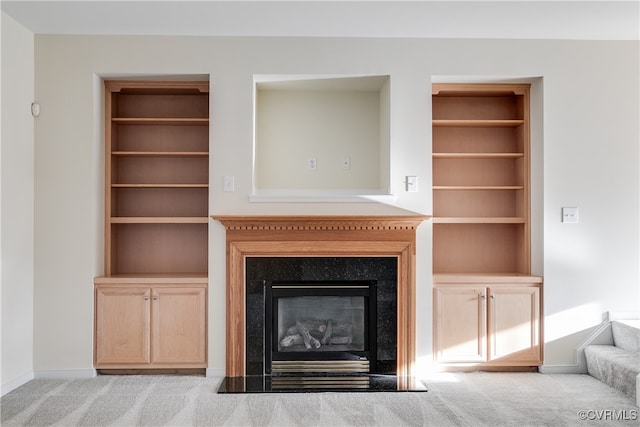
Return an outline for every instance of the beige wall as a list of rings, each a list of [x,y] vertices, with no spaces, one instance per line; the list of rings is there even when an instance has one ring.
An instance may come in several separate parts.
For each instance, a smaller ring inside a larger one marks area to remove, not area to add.
[[[256,97],[255,171],[254,182],[257,190],[271,189],[355,191],[361,190],[355,194],[368,194],[381,191],[380,178],[380,95],[379,91],[357,91],[259,90]],[[309,170],[307,163],[309,158],[315,158],[318,164],[316,170]],[[342,159],[345,155],[349,157],[351,165],[348,170],[342,168]]]
[[[34,99],[34,35],[3,12],[1,16],[1,118],[0,179],[1,187],[0,208],[1,296],[1,377],[2,395],[33,377],[33,333],[34,263],[34,120],[30,111],[30,105]]]
[[[368,39],[35,36],[36,77],[35,92],[44,110],[36,123],[35,294],[35,372],[92,370],[93,277],[102,274],[102,151],[99,76],[202,74],[211,76],[211,136],[210,213],[215,214],[375,214],[408,211],[431,214],[431,170],[430,87],[432,76],[467,76],[460,79],[533,81],[538,113],[533,122],[534,266],[545,277],[546,365],[572,365],[575,345],[607,310],[634,310],[639,298],[639,170],[638,42]],[[384,203],[252,203],[253,116],[254,78],[256,74],[389,75],[390,187],[396,201]],[[223,373],[225,347],[224,302],[225,263],[224,230],[217,222],[210,222],[209,365],[212,373]],[[431,358],[431,226],[428,222],[419,227],[417,262],[418,361],[426,368]],[[580,224],[560,224],[561,206],[579,206]],[[419,192],[406,193],[403,182],[406,175],[419,176]],[[224,175],[235,176],[236,192],[222,192]]]

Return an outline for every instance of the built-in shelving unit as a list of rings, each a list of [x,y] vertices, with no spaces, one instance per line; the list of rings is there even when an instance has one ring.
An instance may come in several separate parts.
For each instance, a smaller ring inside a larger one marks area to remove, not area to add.
[[[531,276],[530,245],[530,154],[529,84],[433,84],[432,96],[433,246],[435,350],[437,363],[455,366],[534,366],[541,363],[542,355],[540,340],[541,278]]]
[[[105,275],[96,279],[96,319],[95,364],[98,369],[155,368],[206,368],[206,301],[208,258],[209,106],[209,83],[188,81],[105,81]],[[179,325],[190,325],[188,331]]]

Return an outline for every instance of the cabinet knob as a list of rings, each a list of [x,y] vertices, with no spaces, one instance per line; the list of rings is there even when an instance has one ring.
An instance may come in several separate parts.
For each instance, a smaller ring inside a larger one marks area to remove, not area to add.
[[[149,299],[148,295],[147,297],[146,295],[144,298],[145,301],[148,301]]]
[[[492,293],[490,296],[491,299],[494,299],[495,297],[494,293],[493,295]]]
[[[158,300],[158,297],[157,296],[153,296],[153,300],[156,301]]]

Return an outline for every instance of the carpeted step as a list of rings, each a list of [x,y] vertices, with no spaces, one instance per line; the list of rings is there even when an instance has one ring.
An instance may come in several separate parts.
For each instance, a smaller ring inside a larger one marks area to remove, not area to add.
[[[640,373],[640,353],[628,351],[612,345],[590,345],[585,348],[585,355],[588,373],[592,376],[626,394],[634,398],[636,397],[636,378]]]
[[[631,322],[613,321],[611,323],[614,345],[624,350],[634,353],[640,353],[640,328],[632,324]]]

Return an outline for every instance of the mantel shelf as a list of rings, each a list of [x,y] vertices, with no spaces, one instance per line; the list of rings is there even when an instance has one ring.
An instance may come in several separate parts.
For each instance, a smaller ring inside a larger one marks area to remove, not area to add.
[[[431,217],[424,215],[368,216],[313,216],[309,215],[295,216],[219,216],[215,215],[211,217],[220,222],[229,230],[399,230],[414,229],[422,222]]]

